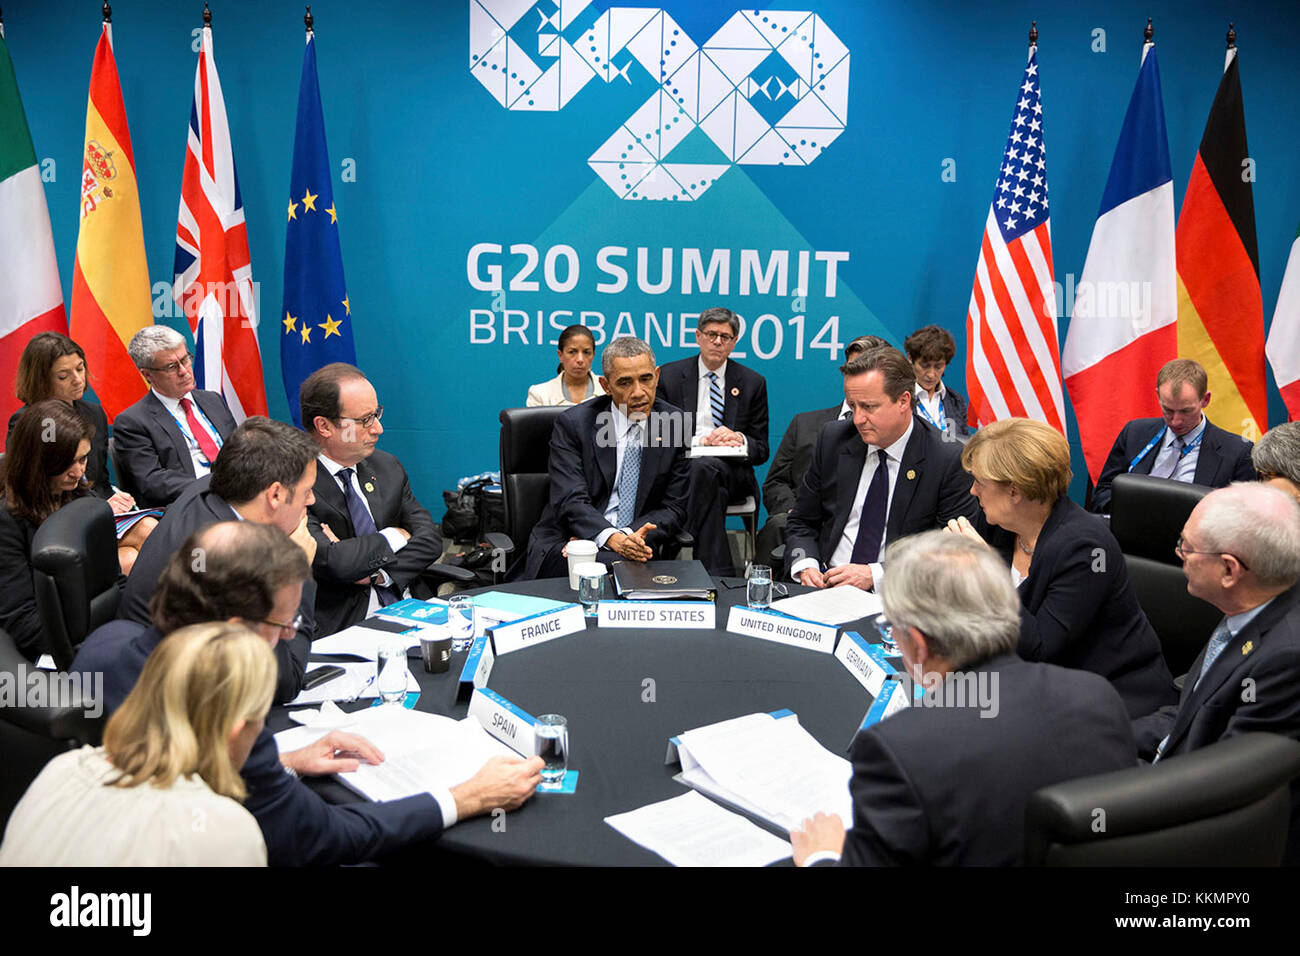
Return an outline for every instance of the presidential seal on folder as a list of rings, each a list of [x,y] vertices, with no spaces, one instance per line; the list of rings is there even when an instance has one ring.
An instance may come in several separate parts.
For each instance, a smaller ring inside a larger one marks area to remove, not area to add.
[[[716,594],[712,580],[702,563],[695,560],[661,560],[648,562],[614,561],[611,568],[618,597],[633,600],[657,600],[674,599],[715,600]]]

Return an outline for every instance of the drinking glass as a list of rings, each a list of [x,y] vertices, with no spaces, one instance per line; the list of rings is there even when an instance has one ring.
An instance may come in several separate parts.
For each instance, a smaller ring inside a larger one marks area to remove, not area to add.
[[[757,609],[765,609],[771,605],[773,586],[771,567],[761,565],[751,565],[747,579],[747,603],[749,607]]]
[[[389,639],[381,642],[378,649],[377,674],[376,686],[379,696],[385,704],[401,703],[405,698],[408,684],[407,671],[407,657],[404,639]]]
[[[464,594],[455,594],[448,599],[448,623],[451,630],[453,651],[460,652],[468,650],[472,643],[475,633],[475,609],[472,597]]]
[[[534,727],[537,755],[543,758],[544,764],[541,774],[543,787],[555,788],[561,785],[566,774],[569,748],[567,721],[564,716],[553,714],[546,714],[536,718]]]

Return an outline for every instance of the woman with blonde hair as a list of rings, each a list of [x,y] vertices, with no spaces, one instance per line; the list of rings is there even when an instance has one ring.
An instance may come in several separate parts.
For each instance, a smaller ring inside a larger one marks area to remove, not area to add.
[[[239,772],[263,726],[274,689],[278,668],[268,642],[238,623],[214,623],[187,626],[166,637],[149,657],[134,689],[107,723],[102,748],[86,747],[54,757],[30,786],[10,818],[0,850],[0,865],[69,866],[265,866],[266,848],[258,823],[241,804],[247,794]]]
[[[1124,700],[1131,717],[1144,716],[1178,699],[1155,632],[1140,606],[1117,541],[1101,518],[1086,512],[1066,496],[1071,477],[1069,446],[1064,437],[1052,427],[1034,420],[1017,418],[997,421],[977,431],[963,450],[962,465],[973,477],[972,492],[982,507],[973,524],[962,517],[949,522],[948,529],[988,543],[1006,559],[1022,601],[1021,634],[1017,651],[1025,659],[1092,671],[1109,679]]]

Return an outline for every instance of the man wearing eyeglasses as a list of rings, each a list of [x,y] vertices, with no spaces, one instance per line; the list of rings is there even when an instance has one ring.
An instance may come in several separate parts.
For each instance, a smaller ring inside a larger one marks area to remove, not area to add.
[[[309,509],[309,526],[318,546],[312,572],[320,585],[316,608],[320,633],[325,636],[359,621],[375,611],[402,598],[414,587],[417,597],[432,597],[433,590],[420,576],[441,556],[442,542],[431,516],[413,495],[405,469],[396,457],[375,447],[384,430],[380,420],[384,412],[374,388],[359,369],[344,363],[333,363],[308,376],[299,389],[303,425],[318,447],[315,502]]]
[[[116,463],[122,473],[119,480],[136,498],[139,506],[165,506],[175,501],[194,480],[208,474],[221,447],[237,425],[221,393],[194,388],[193,361],[184,338],[169,326],[155,325],[137,331],[128,345],[128,353],[151,388],[142,399],[116,416],[113,428]]]
[[[698,318],[696,336],[700,355],[663,365],[660,373],[660,390],[665,401],[686,411],[693,426],[692,447],[730,450],[735,457],[695,457],[691,458],[686,529],[696,538],[695,555],[712,575],[732,575],[734,571],[725,532],[726,507],[733,502],[758,493],[753,469],[767,461],[769,455],[767,390],[764,376],[728,359],[739,335],[739,318],[730,309],[715,307],[704,310]]]
[[[1217,607],[1225,616],[1186,675],[1179,704],[1133,721],[1140,756],[1160,761],[1241,733],[1263,730],[1300,740],[1300,506],[1280,490],[1258,483],[1236,483],[1206,495],[1191,512],[1175,551],[1183,565],[1189,593]],[[1290,863],[1300,863],[1300,792],[1293,790],[1292,835],[1287,855]]]

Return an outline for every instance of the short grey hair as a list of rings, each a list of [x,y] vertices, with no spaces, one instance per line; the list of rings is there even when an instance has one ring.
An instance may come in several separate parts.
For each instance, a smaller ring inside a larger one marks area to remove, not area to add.
[[[712,307],[704,310],[699,316],[697,323],[697,330],[703,330],[707,324],[724,323],[730,327],[733,336],[739,336],[739,318],[735,312],[725,307]]]
[[[1262,474],[1269,473],[1281,476],[1300,486],[1300,420],[1276,426],[1264,434],[1252,448],[1251,453],[1252,464],[1256,471]]]
[[[614,339],[607,345],[602,353],[601,360],[602,375],[607,378],[611,377],[614,359],[632,358],[642,355],[649,355],[652,366],[657,365],[654,353],[650,345],[642,339],[632,336],[625,336]]]
[[[944,659],[953,670],[976,666],[995,656],[1014,652],[1019,640],[1021,603],[1007,566],[990,547],[960,535],[941,530],[933,530],[897,540],[886,548],[881,593],[886,617],[896,627],[914,627],[926,637],[931,652]]]
[[[1289,587],[1300,579],[1300,504],[1281,490],[1259,482],[1235,482],[1227,487],[1210,492],[1198,505],[1200,550],[1234,555],[1253,573],[1260,585],[1268,588]]]
[[[186,339],[179,333],[167,325],[152,325],[141,329],[133,335],[127,347],[131,359],[138,369],[151,369],[153,355],[160,351],[187,345]]]

